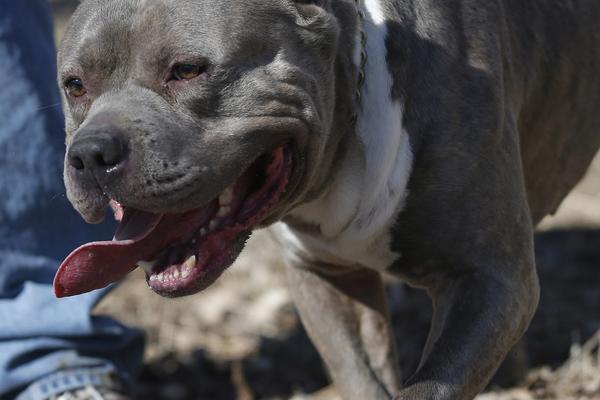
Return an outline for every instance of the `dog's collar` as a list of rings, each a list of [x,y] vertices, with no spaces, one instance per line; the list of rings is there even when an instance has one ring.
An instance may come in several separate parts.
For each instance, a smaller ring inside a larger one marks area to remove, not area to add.
[[[358,26],[360,38],[360,57],[355,98],[355,110],[351,117],[352,125],[355,127],[357,123],[361,104],[361,92],[365,77],[365,68],[367,59],[366,44],[367,39],[365,30],[364,29],[364,23],[365,15],[361,6],[361,0],[355,0],[355,2],[358,18]]]

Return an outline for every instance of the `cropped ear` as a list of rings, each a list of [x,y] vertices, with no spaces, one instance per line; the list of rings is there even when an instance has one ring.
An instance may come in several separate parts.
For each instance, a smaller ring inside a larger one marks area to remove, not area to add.
[[[311,25],[316,22],[320,20],[328,15],[328,11],[330,0],[293,0],[294,3],[299,13],[299,17],[298,24],[306,26]]]

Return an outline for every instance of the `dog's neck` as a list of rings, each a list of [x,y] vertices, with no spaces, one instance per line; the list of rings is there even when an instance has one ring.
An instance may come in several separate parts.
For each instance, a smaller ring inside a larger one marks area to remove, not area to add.
[[[339,147],[342,149],[334,162],[323,192],[317,199],[299,207],[291,213],[293,219],[319,227],[321,238],[348,249],[357,249],[362,255],[347,254],[359,260],[365,254],[365,246],[370,249],[383,241],[381,236],[387,237],[397,214],[402,209],[413,160],[408,134],[403,125],[403,103],[391,98],[393,78],[386,59],[387,55],[386,40],[388,33],[384,11],[380,0],[363,0],[358,3],[364,17],[356,16],[361,28],[354,31],[353,64],[344,70],[353,70],[355,86],[360,83],[360,101],[348,99],[355,104],[357,117],[354,128],[342,136]],[[372,250],[381,255],[380,260],[373,260],[372,253],[370,263],[383,268],[391,256],[388,247]],[[364,71],[364,83],[358,77],[362,67]]]
[[[351,116],[351,122],[354,129],[356,129],[356,125],[358,120],[360,107],[362,96],[362,86],[363,86],[366,74],[365,73],[367,57],[367,38],[364,26],[365,15],[361,4],[361,0],[354,0],[356,5],[356,11],[358,24],[357,25],[357,42],[355,46],[355,55],[354,59],[359,61],[354,65],[358,68],[356,82],[356,103],[354,108],[355,110]]]

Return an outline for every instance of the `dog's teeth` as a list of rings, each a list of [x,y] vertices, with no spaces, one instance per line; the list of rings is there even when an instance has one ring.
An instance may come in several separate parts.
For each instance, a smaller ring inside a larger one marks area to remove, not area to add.
[[[198,258],[194,255],[188,258],[183,264],[177,268],[172,268],[172,270],[162,272],[158,274],[149,274],[149,281],[155,282],[168,283],[184,278],[187,278],[192,272],[195,266]],[[154,265],[154,262],[151,264]]]
[[[234,192],[232,187],[228,187],[228,188],[224,190],[222,194],[219,197],[219,204],[222,206],[231,204],[231,202],[233,199]]]
[[[189,257],[184,264],[185,269],[183,270],[188,272],[190,271],[195,267],[196,263],[196,256],[194,255],[190,257]]]
[[[142,268],[146,273],[146,274],[151,275],[155,264],[155,261],[140,261],[137,263],[138,267]]]
[[[200,231],[200,235],[202,236],[206,236],[206,235],[208,232],[206,228],[202,228]]]
[[[209,224],[209,229],[210,231],[214,231],[217,227],[218,225],[218,221],[214,220],[211,220]]]
[[[218,211],[217,216],[218,217],[224,217],[230,213],[231,209],[231,207],[227,206],[221,206]]]

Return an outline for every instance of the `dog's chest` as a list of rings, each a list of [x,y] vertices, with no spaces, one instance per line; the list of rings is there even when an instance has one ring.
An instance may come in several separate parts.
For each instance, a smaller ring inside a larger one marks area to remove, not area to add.
[[[365,49],[368,57],[364,68],[365,79],[361,92],[361,104],[355,137],[350,139],[348,151],[338,163],[326,192],[318,199],[300,207],[291,213],[294,218],[316,227],[317,233],[300,232],[289,226],[276,228],[289,244],[323,260],[327,259],[348,264],[359,264],[381,270],[386,269],[399,255],[390,250],[391,229],[397,214],[402,208],[412,164],[412,155],[408,135],[402,123],[403,107],[401,102],[392,98],[393,77],[387,62],[388,53],[386,46],[387,30],[384,12],[379,0],[366,0],[363,5],[365,18],[363,27],[367,38]],[[360,38],[356,37],[356,62],[359,66],[361,46]]]

